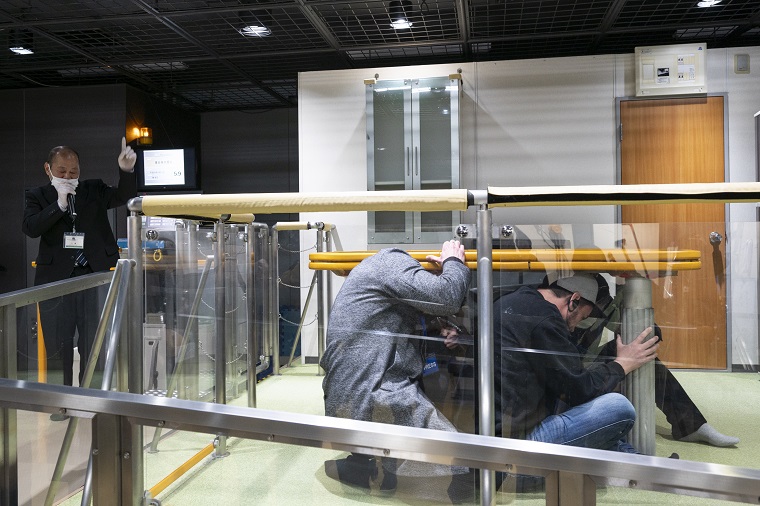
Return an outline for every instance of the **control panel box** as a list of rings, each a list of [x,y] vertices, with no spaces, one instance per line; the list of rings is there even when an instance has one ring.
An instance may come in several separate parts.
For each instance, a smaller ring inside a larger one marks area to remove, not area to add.
[[[707,94],[707,89],[705,74],[706,44],[702,43],[642,47],[635,47],[636,96],[684,95]]]

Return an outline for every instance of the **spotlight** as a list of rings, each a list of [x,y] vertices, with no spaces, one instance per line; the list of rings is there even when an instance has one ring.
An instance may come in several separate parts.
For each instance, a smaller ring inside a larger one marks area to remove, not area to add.
[[[245,37],[265,37],[271,35],[271,29],[268,27],[273,25],[271,16],[267,10],[263,10],[258,12],[255,16],[247,13],[240,15],[243,27],[237,31]]]
[[[408,29],[414,24],[409,20],[409,15],[411,12],[411,2],[408,0],[392,0],[389,5],[389,11],[391,22],[391,27],[397,30]]]
[[[9,49],[16,54],[23,55],[34,54],[33,41],[33,34],[31,31],[24,29],[17,29],[10,32],[9,42],[10,40]]]

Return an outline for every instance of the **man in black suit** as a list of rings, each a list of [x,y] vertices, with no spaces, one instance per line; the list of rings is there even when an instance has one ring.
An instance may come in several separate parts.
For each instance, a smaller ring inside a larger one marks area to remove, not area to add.
[[[67,145],[52,148],[44,165],[45,171],[52,183],[25,192],[25,206],[22,231],[31,238],[40,237],[39,252],[36,261],[35,286],[100,271],[107,271],[115,266],[119,257],[119,250],[107,216],[108,209],[124,205],[136,194],[136,178],[134,172],[136,154],[123,138],[118,162],[120,169],[118,187],[109,186],[100,179],[80,180],[79,154]],[[79,333],[77,345],[80,357],[79,381],[81,382],[100,315],[96,293],[91,289],[74,293],[40,303],[40,315],[47,356],[48,372],[63,371],[63,385],[73,385],[73,353],[75,330]]]

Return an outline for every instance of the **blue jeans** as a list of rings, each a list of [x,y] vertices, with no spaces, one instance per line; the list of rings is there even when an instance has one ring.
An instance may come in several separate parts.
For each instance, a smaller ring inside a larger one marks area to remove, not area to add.
[[[616,450],[619,442],[631,429],[635,420],[635,410],[631,403],[623,396],[617,393],[608,393],[566,411],[558,415],[549,416],[530,433],[525,439],[558,444],[608,450]]]

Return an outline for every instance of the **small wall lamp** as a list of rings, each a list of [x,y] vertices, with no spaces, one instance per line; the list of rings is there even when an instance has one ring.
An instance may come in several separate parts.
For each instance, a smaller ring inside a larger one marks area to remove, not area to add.
[[[148,127],[141,127],[139,130],[139,135],[137,139],[137,145],[152,145],[153,141],[152,133],[152,129]]]

